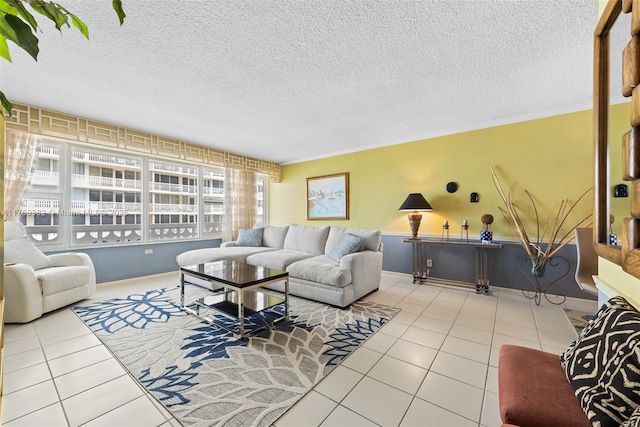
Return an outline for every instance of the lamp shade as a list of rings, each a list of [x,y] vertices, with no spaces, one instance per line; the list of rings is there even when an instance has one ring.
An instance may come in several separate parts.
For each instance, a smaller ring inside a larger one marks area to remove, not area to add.
[[[429,211],[433,210],[430,204],[426,200],[421,193],[410,193],[406,199],[400,207],[399,210],[422,211]]]

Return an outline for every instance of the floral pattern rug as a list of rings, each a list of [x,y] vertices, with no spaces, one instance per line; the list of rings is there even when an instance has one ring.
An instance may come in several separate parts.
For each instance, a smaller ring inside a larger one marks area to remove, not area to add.
[[[345,358],[396,314],[398,309],[366,301],[359,301],[344,309],[290,296],[289,319],[243,340],[222,328],[210,325],[184,312],[180,307],[180,290],[177,286],[75,307],[74,311],[132,374],[153,395],[184,425],[213,426],[269,426]],[[269,316],[281,316],[283,307],[279,305],[257,317],[256,322],[249,321],[247,328],[260,324]],[[193,299],[206,295],[209,291],[187,284],[187,295]],[[228,318],[217,314],[219,322],[231,322]]]

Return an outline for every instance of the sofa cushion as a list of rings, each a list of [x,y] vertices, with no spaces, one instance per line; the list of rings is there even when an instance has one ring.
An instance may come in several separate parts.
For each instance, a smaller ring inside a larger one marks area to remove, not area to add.
[[[289,227],[290,226],[270,226],[268,225],[263,227],[263,232],[262,245],[266,247],[282,249],[284,247],[284,243]]]
[[[330,227],[326,226],[317,227],[313,226],[302,226],[295,224],[291,224],[288,231],[282,248],[295,251],[301,251],[317,255],[324,254],[326,242]]]
[[[20,263],[30,265],[35,270],[54,266],[49,258],[43,253],[25,236],[13,240],[9,240],[4,243],[4,261],[6,264],[15,263]]]
[[[343,287],[352,282],[351,270],[341,269],[336,261],[327,256],[322,255],[296,262],[288,266],[286,270],[291,277],[322,283],[338,287]]]
[[[240,262],[244,262],[249,255],[261,252],[273,251],[276,249],[261,247],[244,247],[230,246],[232,247],[216,248],[206,248],[193,250],[184,252],[178,255],[176,259],[178,264],[181,266],[193,265],[222,260],[227,260]]]
[[[36,272],[39,281],[42,289],[42,295],[45,296],[51,295],[79,287],[89,283],[91,274],[89,266],[65,266],[63,267],[53,267],[41,269]]]
[[[236,240],[235,246],[244,247],[258,247],[262,246],[263,234],[264,229],[260,228],[254,228],[252,229],[240,229],[238,236]]]
[[[324,253],[329,254],[342,240],[345,235],[351,234],[365,238],[363,244],[360,250],[367,250],[378,251],[381,243],[381,231],[371,230],[350,228],[331,226],[328,235]]]
[[[284,270],[291,264],[295,262],[313,256],[306,252],[296,251],[284,249],[279,250],[272,250],[251,255],[247,257],[245,262],[252,265]]]
[[[558,355],[520,346],[502,345],[500,349],[498,367],[499,411],[503,423],[508,423],[519,426],[555,427],[592,427],[564,374]]]
[[[345,235],[339,244],[335,246],[329,254],[328,257],[335,261],[339,262],[342,257],[349,254],[354,253],[359,251],[363,244],[364,238],[349,233]]]
[[[563,355],[566,378],[568,379],[585,412],[592,423],[601,427],[618,426],[628,419],[640,404],[640,366],[640,314],[621,297],[615,297],[601,307],[586,333],[581,333],[569,355]]]

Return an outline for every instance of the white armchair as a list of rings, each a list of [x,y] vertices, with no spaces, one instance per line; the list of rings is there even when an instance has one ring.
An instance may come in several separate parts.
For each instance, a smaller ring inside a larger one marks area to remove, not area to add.
[[[20,222],[12,220],[4,222],[4,263],[4,295],[6,299],[4,319],[6,323],[26,323],[38,318],[44,313],[63,307],[88,297],[94,293],[96,286],[95,270],[89,255],[82,253],[66,253],[47,256],[38,249],[27,237],[24,227]]]

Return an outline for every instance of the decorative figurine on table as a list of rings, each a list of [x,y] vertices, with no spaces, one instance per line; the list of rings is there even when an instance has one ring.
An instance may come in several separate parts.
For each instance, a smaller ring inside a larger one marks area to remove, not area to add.
[[[480,218],[483,224],[483,228],[480,234],[480,239],[483,244],[487,244],[492,241],[493,234],[491,230],[490,232],[492,222],[493,223],[494,219],[491,214],[485,214]]]
[[[613,246],[617,246],[617,235],[613,233],[612,226],[615,220],[615,217],[612,215],[610,215],[610,225],[609,230],[610,228],[609,241],[609,245]]]
[[[444,221],[441,239],[443,241],[449,242],[449,224],[448,220],[445,219]]]
[[[461,226],[461,236],[460,240],[461,242],[463,241],[463,237],[466,237],[466,241],[468,244],[468,228],[469,230],[468,220],[466,219],[464,219]]]

